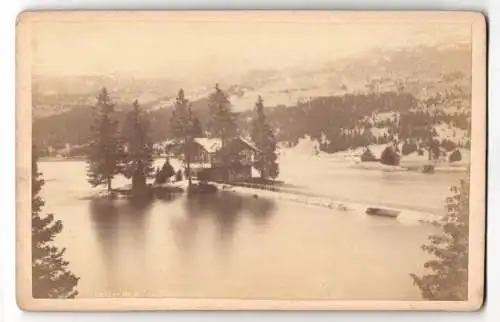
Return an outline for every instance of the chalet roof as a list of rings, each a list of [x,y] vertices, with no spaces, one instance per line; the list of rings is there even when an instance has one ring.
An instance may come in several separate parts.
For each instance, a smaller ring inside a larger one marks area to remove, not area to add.
[[[258,150],[256,146],[250,141],[242,137],[240,137],[238,138],[252,149],[256,151]]]
[[[221,149],[222,145],[222,140],[218,138],[195,138],[194,141],[203,147],[207,152],[212,153],[213,153]]]
[[[222,140],[218,138],[195,138],[194,141],[204,148],[207,152],[212,153],[216,152],[221,149],[222,145]],[[256,150],[258,150],[257,149],[253,143],[246,139],[241,137],[237,138],[251,149]]]

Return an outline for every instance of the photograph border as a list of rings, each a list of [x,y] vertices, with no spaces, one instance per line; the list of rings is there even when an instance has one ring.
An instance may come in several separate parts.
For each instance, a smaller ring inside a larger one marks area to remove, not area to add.
[[[421,310],[444,311],[471,311],[481,309],[484,299],[485,240],[486,224],[486,143],[487,131],[486,108],[487,89],[486,84],[486,19],[482,13],[469,11],[260,11],[251,10],[247,11],[38,11],[27,11],[20,14],[16,22],[16,246],[16,297],[18,306],[23,310],[34,311],[120,311],[143,310]],[[316,300],[312,301],[224,299],[131,298],[33,299],[31,292],[31,181],[32,106],[31,95],[32,30],[40,22],[78,22],[117,21],[133,23],[139,21],[193,21],[201,22],[229,21],[240,22],[244,20],[257,23],[267,21],[293,22],[338,23],[355,21],[360,23],[381,22],[387,23],[398,22],[471,23],[472,61],[471,146],[470,192],[468,301],[360,301]]]

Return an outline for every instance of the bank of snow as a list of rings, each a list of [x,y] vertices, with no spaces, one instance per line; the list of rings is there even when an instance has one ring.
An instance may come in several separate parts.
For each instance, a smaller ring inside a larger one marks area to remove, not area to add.
[[[377,208],[394,210],[399,212],[398,216],[394,219],[399,223],[407,225],[412,225],[436,221],[439,220],[440,217],[430,213],[399,208],[390,207],[374,204],[360,203],[347,201],[337,200],[325,197],[315,197],[291,192],[279,191],[272,191],[254,188],[226,185],[220,185],[219,189],[223,191],[229,191],[243,195],[252,196],[256,198],[265,198],[289,201],[304,204],[311,206],[328,208],[334,210],[363,218],[369,219],[373,218],[365,213],[368,208],[378,207]]]
[[[408,171],[408,169],[404,167],[400,166],[396,166],[386,165],[379,162],[357,162],[351,165],[350,166],[350,167],[358,169],[371,170],[376,170],[390,172],[404,171]]]

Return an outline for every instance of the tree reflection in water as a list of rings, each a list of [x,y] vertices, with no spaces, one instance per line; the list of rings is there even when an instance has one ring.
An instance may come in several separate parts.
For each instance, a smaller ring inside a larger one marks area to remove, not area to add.
[[[167,221],[171,226],[161,230],[160,234],[166,235],[170,234],[183,261],[190,262],[195,239],[205,231],[215,229],[215,254],[219,253],[225,258],[228,250],[232,248],[234,237],[237,233],[238,227],[242,219],[250,220],[245,224],[253,224],[258,228],[264,228],[274,211],[275,204],[272,200],[251,196],[244,196],[231,192],[221,191],[213,194],[174,195],[144,199],[125,199],[117,200],[99,199],[91,200],[90,205],[91,218],[102,259],[103,271],[107,275],[105,279],[107,283],[103,288],[111,291],[126,288],[128,283],[131,289],[143,278],[146,282],[148,272],[157,268],[149,268],[145,266],[154,264],[147,255],[155,252],[159,256],[167,255],[150,249],[152,248],[163,249],[163,244],[154,245],[156,238],[149,235],[158,233],[158,227],[152,227]],[[158,258],[157,265],[161,265],[162,258]]]
[[[126,268],[116,266],[120,263],[119,256],[128,256],[134,259],[135,264],[145,265],[145,250],[147,249],[146,240],[148,214],[153,201],[151,198],[136,198],[124,200],[92,199],[89,205],[91,218],[99,247],[101,248],[102,262],[108,275],[106,280],[110,284],[107,289],[116,289],[124,286],[120,284],[120,278],[116,277],[118,271],[126,269]]]
[[[265,224],[272,214],[275,206],[274,201],[267,199],[250,196],[239,195],[232,192],[222,191],[214,194],[195,194],[186,199],[184,206],[186,211],[186,220],[183,226],[183,233],[180,246],[189,248],[192,243],[193,235],[196,232],[198,223],[201,219],[211,221],[217,229],[218,241],[223,248],[231,243],[241,219],[245,216],[249,216],[258,226],[265,226]],[[189,249],[184,250],[189,251]]]

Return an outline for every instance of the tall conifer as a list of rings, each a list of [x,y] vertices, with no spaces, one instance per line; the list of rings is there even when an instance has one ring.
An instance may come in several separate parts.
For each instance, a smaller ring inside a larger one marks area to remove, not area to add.
[[[32,215],[31,219],[32,243],[32,294],[34,298],[72,298],[76,297],[78,293],[76,289],[79,278],[74,275],[68,268],[69,262],[64,259],[65,248],[60,249],[53,244],[54,237],[61,232],[63,228],[61,220],[56,220],[52,214],[40,215],[44,203],[39,194],[44,183],[42,176],[38,169],[36,148],[32,148]]]
[[[178,145],[180,146],[186,168],[186,175],[188,179],[189,187],[192,183],[191,176],[191,169],[193,141],[195,137],[200,137],[203,133],[200,122],[196,117],[189,106],[189,102],[186,98],[183,89],[180,89],[176,98],[176,101],[174,109],[172,113],[171,122],[171,127],[174,139],[176,140]]]
[[[152,143],[149,138],[149,122],[146,115],[141,111],[140,106],[136,99],[133,103],[133,109],[127,114],[123,128],[122,138],[123,137],[126,149],[125,158],[125,175],[128,177],[132,176],[132,190],[143,189],[146,185],[146,178],[151,177],[154,171],[153,164],[153,154]]]
[[[256,154],[255,166],[260,172],[262,178],[268,178],[266,177],[276,178],[279,173],[279,168],[277,163],[276,140],[272,129],[268,123],[264,111],[263,99],[260,95],[256,103],[255,112],[255,116],[252,122],[252,134],[251,132],[252,139],[258,150]]]
[[[238,130],[236,122],[236,117],[232,110],[231,104],[227,96],[220,88],[217,83],[214,91],[209,98],[209,104],[210,112],[212,117],[209,123],[209,128],[210,136],[221,140],[221,148],[218,153],[218,158],[222,166],[227,170],[229,170],[230,165],[237,157],[237,155],[231,151],[231,143],[238,135]],[[227,181],[229,174],[226,170],[225,175]]]
[[[111,183],[114,176],[123,171],[123,146],[118,134],[118,122],[113,119],[114,105],[111,100],[106,89],[107,88],[103,88],[98,96],[97,103],[93,108],[93,123],[91,126],[91,135],[87,160],[88,166],[88,181],[93,187],[104,185],[107,187],[108,193],[111,193],[112,187]]]

